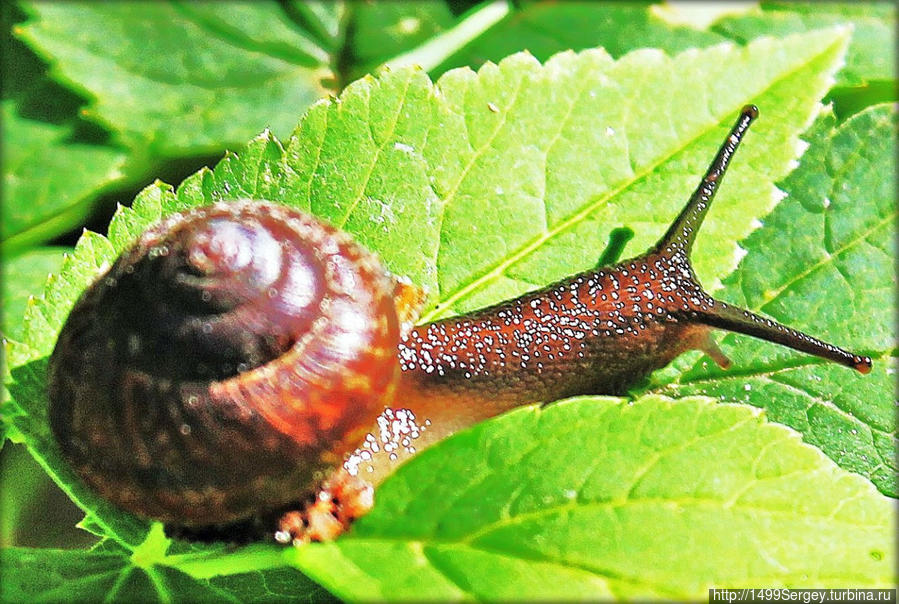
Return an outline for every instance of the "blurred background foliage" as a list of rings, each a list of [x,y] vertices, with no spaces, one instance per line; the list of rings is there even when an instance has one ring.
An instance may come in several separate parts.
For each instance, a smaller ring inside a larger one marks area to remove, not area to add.
[[[103,233],[118,203],[127,204],[154,179],[176,184],[203,166],[213,166],[227,149],[236,149],[265,128],[284,138],[314,101],[336,95],[351,81],[389,65],[418,63],[435,79],[450,68],[479,66],[525,49],[542,61],[559,51],[603,46],[615,58],[639,47],[656,47],[669,53],[731,41],[742,44],[763,35],[779,35],[842,24],[854,28],[849,56],[828,97],[841,121],[870,105],[897,99],[894,52],[895,10],[893,3],[628,3],[528,1],[321,1],[285,0],[253,3],[7,2],[2,5],[2,207],[0,211],[0,252],[2,259],[2,335],[9,340],[20,337],[23,311],[86,228]],[[0,546],[78,547],[92,542],[91,535],[74,527],[83,514],[58,490],[11,432],[4,435],[0,456]]]

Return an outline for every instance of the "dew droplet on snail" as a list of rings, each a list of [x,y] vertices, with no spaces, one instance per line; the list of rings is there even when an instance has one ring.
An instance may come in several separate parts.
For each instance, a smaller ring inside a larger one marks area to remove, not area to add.
[[[587,271],[489,308],[413,327],[426,296],[415,285],[389,274],[375,256],[345,234],[300,211],[260,199],[220,203],[171,216],[143,234],[77,301],[61,332],[49,365],[50,423],[65,458],[92,489],[130,512],[165,523],[171,534],[210,539],[274,538],[293,543],[334,538],[373,506],[373,488],[405,457],[463,427],[518,406],[585,394],[619,394],[686,350],[701,349],[724,368],[730,364],[709,335],[713,328],[748,334],[868,373],[872,361],[709,296],[697,281],[689,260],[695,237],[728,166],[758,109],[746,106],[689,201],[659,242],[640,257]]]

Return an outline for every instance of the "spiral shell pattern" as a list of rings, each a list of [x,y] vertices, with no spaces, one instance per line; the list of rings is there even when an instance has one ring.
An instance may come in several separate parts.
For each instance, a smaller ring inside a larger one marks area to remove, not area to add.
[[[78,473],[104,497],[139,515],[187,527],[229,523],[288,506],[302,498],[327,469],[334,468],[365,433],[393,393],[399,370],[395,354],[399,336],[392,282],[377,259],[348,236],[301,212],[268,202],[244,201],[212,205],[168,218],[142,235],[82,296],[70,314],[49,363],[50,424],[64,454]]]

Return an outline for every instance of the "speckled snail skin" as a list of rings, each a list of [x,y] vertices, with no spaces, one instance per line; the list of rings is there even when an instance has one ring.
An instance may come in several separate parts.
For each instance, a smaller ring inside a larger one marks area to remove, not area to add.
[[[239,534],[297,543],[333,538],[372,506],[372,487],[390,470],[401,448],[409,453],[467,425],[516,406],[581,394],[617,394],[688,349],[702,349],[724,367],[729,363],[708,335],[716,327],[769,340],[868,373],[872,361],[712,298],[698,284],[688,259],[692,243],[730,160],[758,109],[747,105],[686,207],[657,245],[638,258],[583,273],[487,309],[411,328],[423,298],[417,288],[389,275],[377,260],[348,236],[298,211],[267,202],[249,201],[217,204],[168,218],[150,230],[83,294],[68,318],[49,363],[50,424],[66,458],[85,481],[104,496],[132,513],[165,522],[170,532],[198,538],[239,539]]]

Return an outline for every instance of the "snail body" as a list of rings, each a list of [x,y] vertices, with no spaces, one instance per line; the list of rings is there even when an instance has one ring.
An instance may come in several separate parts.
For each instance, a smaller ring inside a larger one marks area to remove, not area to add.
[[[63,453],[80,475],[101,494],[130,511],[192,531],[275,518],[281,542],[332,538],[371,506],[371,487],[393,466],[399,442],[410,452],[462,427],[520,405],[584,394],[619,394],[684,351],[701,348],[724,367],[729,363],[709,337],[715,327],[760,337],[867,372],[872,361],[710,297],[697,281],[688,260],[693,241],[733,154],[758,110],[745,107],[690,201],[657,245],[638,258],[584,272],[493,307],[411,328],[421,292],[386,273],[377,260],[347,236],[299,212],[267,202],[218,204],[169,218],[143,235],[79,300],[65,324],[50,363],[50,422]]]
[[[866,374],[871,368],[870,358],[854,354],[758,315],[716,300],[703,290],[691,267],[689,255],[697,233],[731,159],[758,110],[753,106],[746,106],[688,203],[660,241],[643,255],[608,267],[597,267],[511,300],[462,316],[452,317],[413,329],[398,346],[403,374],[396,399],[425,417],[438,418],[441,423],[459,422],[460,414],[475,422],[521,404],[557,400],[575,395],[596,394],[618,395],[687,350],[700,349],[725,368],[731,364],[710,337],[712,328],[720,328],[765,339],[845,365]]]

